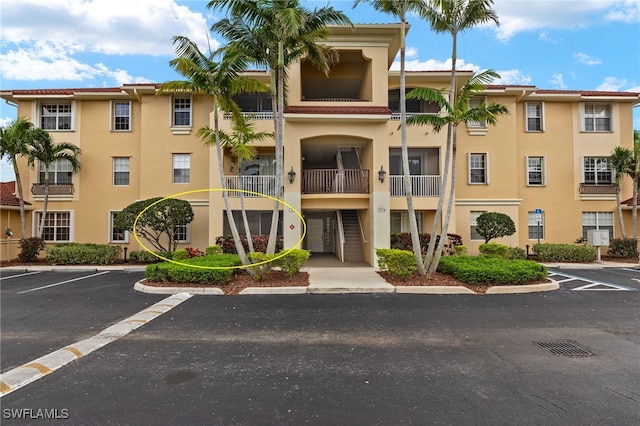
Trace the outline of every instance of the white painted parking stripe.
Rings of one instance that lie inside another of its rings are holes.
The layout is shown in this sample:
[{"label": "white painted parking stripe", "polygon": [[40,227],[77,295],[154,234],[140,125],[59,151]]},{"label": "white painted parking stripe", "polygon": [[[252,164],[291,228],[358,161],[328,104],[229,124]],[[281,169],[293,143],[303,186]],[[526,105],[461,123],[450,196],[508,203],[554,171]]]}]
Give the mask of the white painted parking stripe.
[{"label": "white painted parking stripe", "polygon": [[621,269],[623,270],[632,272],[636,272],[640,273],[640,269],[623,268],[622,268]]},{"label": "white painted parking stripe", "polygon": [[21,274],[13,275],[6,277],[0,277],[0,281],[3,280],[14,278],[31,275],[40,273],[40,271],[36,271],[32,272],[24,273]]},{"label": "white painted parking stripe", "polygon": [[35,291],[52,287],[64,284],[81,280],[101,275],[109,273],[109,271],[104,271],[98,273],[73,279],[68,280],[35,288],[18,292],[17,294],[21,294]]},{"label": "white painted parking stripe", "polygon": [[[636,289],[620,285],[607,283],[596,282],[594,283],[572,289],[572,290],[577,291],[583,290],[600,291],[632,291]],[[605,288],[593,288],[598,286],[607,287]]]}]

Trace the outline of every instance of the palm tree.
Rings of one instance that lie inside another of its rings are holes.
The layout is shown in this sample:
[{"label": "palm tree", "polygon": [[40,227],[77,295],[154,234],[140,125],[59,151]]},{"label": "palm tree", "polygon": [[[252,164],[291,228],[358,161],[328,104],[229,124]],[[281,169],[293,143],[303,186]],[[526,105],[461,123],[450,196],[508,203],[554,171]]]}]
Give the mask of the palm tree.
[{"label": "palm tree", "polygon": [[[452,37],[451,70],[449,98],[449,105],[455,105],[457,93],[456,82],[457,42],[458,34],[478,25],[492,21],[499,25],[498,16],[492,8],[493,0],[430,0],[426,2],[426,12],[421,16],[430,22],[432,30],[438,33],[449,33]],[[444,169],[440,188],[438,205],[434,219],[429,246],[427,251],[425,264],[428,264],[428,272],[435,272],[440,258],[451,215],[455,190],[457,142],[456,127],[449,123],[447,129],[447,139]],[[446,214],[442,226],[440,239],[436,250],[436,238],[438,231],[438,223],[442,215],[447,183],[449,176],[449,164],[451,165],[450,182]]]},{"label": "palm tree", "polygon": [[[284,169],[283,164],[284,113],[285,101],[286,70],[293,62],[305,57],[327,75],[330,65],[337,60],[337,53],[327,46],[317,43],[328,36],[327,24],[351,25],[350,21],[346,15],[329,7],[323,7],[310,10],[302,6],[299,0],[212,0],[207,4],[207,8],[215,9],[226,9],[229,16],[213,25],[211,29],[221,34],[230,44],[224,50],[234,50],[239,49],[250,57],[250,62],[257,66],[267,67],[271,74],[271,90],[274,115],[276,174],[275,199],[282,199]],[[273,254],[275,249],[280,203],[275,200],[267,250],[267,254]]]},{"label": "palm tree", "polygon": [[[431,125],[437,134],[444,126],[451,130],[455,141],[455,134],[459,124],[470,121],[482,121],[490,125],[496,125],[498,116],[508,114],[507,106],[493,102],[488,105],[482,104],[474,108],[469,109],[469,102],[470,98],[484,89],[485,85],[491,82],[494,78],[499,78],[498,74],[491,70],[487,70],[471,78],[461,89],[453,104],[448,101],[442,91],[426,88],[417,88],[408,93],[407,97],[413,99],[419,99],[429,102],[437,103],[446,114],[442,115],[418,115],[407,118],[407,123],[411,125]],[[428,273],[435,272],[441,256],[450,214],[451,206],[449,206],[442,233],[433,257],[425,259],[425,267]],[[452,173],[449,204],[451,203],[455,181],[455,169]],[[455,160],[455,149],[452,159]],[[432,243],[435,239],[432,234]]]},{"label": "palm tree", "polygon": [[633,179],[632,190],[632,215],[633,237],[637,243],[638,237],[638,194],[640,187],[640,133],[638,130],[634,130],[633,160],[630,169],[629,176]]},{"label": "palm tree", "polygon": [[72,173],[79,172],[81,165],[79,158],[82,150],[74,144],[65,142],[58,143],[54,143],[53,139],[47,131],[39,128],[34,128],[29,133],[29,146],[28,161],[30,166],[34,167],[37,160],[44,168],[44,200],[38,232],[38,238],[42,238],[44,230],[48,204],[50,181],[49,173],[51,164],[57,161],[64,161],[70,164]]},{"label": "palm tree", "polygon": [[422,256],[419,234],[413,201],[412,188],[412,183],[409,168],[408,150],[406,128],[406,104],[405,100],[406,82],[405,63],[407,22],[406,17],[407,13],[411,12],[415,12],[421,15],[427,13],[425,2],[421,0],[355,0],[354,8],[362,1],[371,3],[375,10],[394,16],[400,20],[401,30],[400,55],[400,119],[401,141],[401,155],[402,159],[404,188],[406,197],[413,251],[418,267],[418,273],[423,276],[425,273]]},{"label": "palm tree", "polygon": [[17,159],[20,156],[26,157],[28,154],[28,136],[33,127],[31,122],[23,118],[19,118],[6,127],[0,128],[0,158],[6,157],[11,161],[16,179],[16,184],[18,193],[21,227],[21,232],[20,239],[26,238],[26,229],[25,210],[23,189]]},{"label": "palm tree", "polygon": [[616,200],[618,217],[620,224],[622,238],[626,238],[626,231],[622,211],[621,198],[620,183],[623,178],[629,174],[633,159],[633,152],[631,149],[623,148],[620,146],[616,146],[613,151],[610,158],[611,166],[614,171],[614,179],[617,187],[616,194]]},{"label": "palm tree", "polygon": [[[170,65],[187,80],[170,81],[163,83],[159,89],[159,93],[189,93],[213,96],[213,106],[214,130],[208,127],[200,128],[197,134],[203,140],[206,145],[214,146],[217,152],[219,175],[224,189],[225,184],[224,180],[223,153],[220,139],[219,120],[219,110],[230,111],[234,117],[241,114],[232,97],[236,94],[244,92],[253,92],[263,90],[262,85],[258,82],[240,75],[247,66],[246,57],[240,50],[225,53],[220,62],[214,62],[211,55],[207,56],[200,51],[195,43],[186,37],[178,36],[173,38],[177,57],[170,61]],[[222,192],[227,216],[234,240],[237,253],[244,265],[249,264],[234,221],[227,190]]]}]

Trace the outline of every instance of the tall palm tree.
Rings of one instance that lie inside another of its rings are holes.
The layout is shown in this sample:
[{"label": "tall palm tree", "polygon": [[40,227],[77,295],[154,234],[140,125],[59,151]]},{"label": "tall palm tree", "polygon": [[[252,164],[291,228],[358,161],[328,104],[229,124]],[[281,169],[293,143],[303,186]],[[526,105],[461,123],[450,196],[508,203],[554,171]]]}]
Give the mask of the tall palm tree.
[{"label": "tall palm tree", "polygon": [[423,276],[425,273],[422,256],[422,251],[413,201],[412,184],[409,168],[406,122],[406,103],[405,99],[406,83],[405,63],[407,22],[406,17],[407,13],[411,12],[415,12],[422,16],[427,12],[424,0],[355,0],[354,7],[363,2],[371,3],[375,10],[394,16],[400,20],[401,30],[400,55],[400,119],[401,141],[401,153],[403,169],[403,180],[408,212],[413,252],[418,266],[418,273]]},{"label": "tall palm tree", "polygon": [[[457,44],[458,35],[466,30],[481,24],[493,21],[497,25],[499,25],[498,16],[492,8],[493,0],[428,0],[426,4],[426,12],[421,16],[430,22],[432,30],[438,33],[449,33],[452,38],[451,71],[449,97],[449,104],[454,106],[457,95],[456,78]],[[437,267],[449,224],[452,210],[455,191],[457,142],[456,127],[449,123],[447,130],[447,137],[445,163],[440,189],[438,205],[434,219],[430,241],[426,256],[426,262],[429,272],[434,272]],[[436,250],[436,237],[438,230],[438,225],[443,212],[444,199],[448,196],[447,207],[441,230],[441,236]],[[446,196],[447,182],[449,175],[449,164],[451,164],[449,194]]]},{"label": "tall palm tree", "polygon": [[622,211],[621,198],[620,183],[624,177],[628,176],[631,169],[633,158],[633,151],[630,149],[618,146],[613,149],[610,159],[611,166],[614,171],[614,180],[617,187],[616,194],[616,199],[618,218],[620,225],[622,238],[626,238],[626,231]]},{"label": "tall palm tree", "polygon": [[633,162],[632,162],[629,175],[633,179],[632,190],[632,215],[633,237],[637,242],[638,238],[638,193],[640,189],[640,133],[638,130],[634,130]]},{"label": "tall palm tree", "polygon": [[[461,89],[454,103],[450,103],[441,91],[428,88],[417,88],[408,93],[407,97],[413,99],[419,99],[429,102],[437,103],[445,113],[444,115],[418,115],[407,118],[408,125],[431,125],[435,132],[439,132],[445,125],[455,135],[458,125],[470,121],[482,121],[490,125],[495,125],[500,115],[509,114],[506,106],[493,102],[488,105],[482,104],[474,108],[469,109],[469,102],[470,98],[484,89],[485,85],[490,83],[494,78],[499,78],[498,74],[491,70],[487,70],[471,78]],[[425,259],[425,267],[428,273],[435,272],[441,256],[447,229],[445,225],[437,246],[432,258]],[[452,181],[451,192],[455,182],[454,175],[452,175]],[[454,194],[450,194],[449,204]],[[448,226],[448,219],[444,223]],[[450,210],[446,214],[449,216]]]},{"label": "tall palm tree", "polygon": [[[287,66],[304,57],[308,59],[322,71],[327,74],[332,63],[337,60],[337,53],[326,45],[317,44],[328,36],[327,24],[351,25],[350,21],[346,15],[329,7],[323,7],[310,10],[302,6],[300,0],[212,0],[206,6],[212,9],[225,9],[230,17],[221,20],[211,27],[230,43],[225,49],[230,50],[240,49],[248,55],[255,66],[265,67],[271,72],[271,90],[274,115],[276,174],[275,198],[282,199],[284,169],[283,164],[283,153],[285,92]],[[275,200],[267,250],[267,254],[273,254],[275,250],[280,203]]]},{"label": "tall palm tree", "polygon": [[23,118],[19,118],[6,127],[0,128],[0,158],[6,157],[11,161],[16,179],[16,184],[18,193],[21,227],[20,239],[26,238],[26,229],[25,210],[23,189],[17,159],[19,156],[26,157],[28,154],[28,137],[33,127],[31,122]]},{"label": "tall palm tree", "polygon": [[[246,57],[239,49],[234,52],[227,52],[218,63],[213,61],[214,54],[208,56],[201,52],[196,44],[186,37],[176,35],[174,42],[177,57],[171,60],[170,64],[180,75],[184,76],[186,80],[169,81],[162,84],[159,89],[159,93],[188,93],[205,95],[213,97],[214,130],[208,127],[200,128],[197,134],[207,145],[214,146],[217,152],[218,164],[218,169],[223,189],[225,185],[223,162],[223,153],[220,139],[219,120],[219,111],[229,111],[236,117],[241,114],[238,107],[232,99],[234,95],[244,92],[253,92],[263,90],[262,85],[258,82],[240,75],[247,66]],[[222,192],[227,216],[237,252],[243,264],[249,264],[234,221],[227,190]]]},{"label": "tall palm tree", "polygon": [[48,204],[50,181],[49,171],[51,166],[54,162],[62,160],[69,163],[73,174],[80,171],[81,165],[79,158],[81,151],[79,147],[71,143],[64,142],[58,143],[54,143],[53,139],[47,131],[39,128],[34,128],[29,133],[29,146],[28,161],[30,166],[35,166],[36,162],[43,165],[44,171],[44,200],[38,232],[38,238],[42,238],[44,230]]}]

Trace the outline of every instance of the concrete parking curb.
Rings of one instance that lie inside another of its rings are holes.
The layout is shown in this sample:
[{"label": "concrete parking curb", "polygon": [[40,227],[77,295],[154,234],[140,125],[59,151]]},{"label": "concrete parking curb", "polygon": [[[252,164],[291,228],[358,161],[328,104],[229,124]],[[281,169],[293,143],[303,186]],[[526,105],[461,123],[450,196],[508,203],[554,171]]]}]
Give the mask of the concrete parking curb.
[{"label": "concrete parking curb", "polygon": [[215,287],[172,287],[150,286],[139,281],[134,284],[134,290],[144,293],[153,294],[173,294],[186,293],[202,295],[222,295],[226,294],[220,289]]},{"label": "concrete parking curb", "polygon": [[0,375],[0,398],[44,376],[49,374],[65,365],[86,355],[124,336],[150,321],[172,309],[193,295],[186,293],[179,293],[166,298],[159,302],[105,329],[96,335],[89,338],[72,344],[8,371]]},{"label": "concrete parking curb", "polygon": [[472,295],[479,294],[466,287],[462,286],[395,286],[395,292],[401,294],[474,294]]}]

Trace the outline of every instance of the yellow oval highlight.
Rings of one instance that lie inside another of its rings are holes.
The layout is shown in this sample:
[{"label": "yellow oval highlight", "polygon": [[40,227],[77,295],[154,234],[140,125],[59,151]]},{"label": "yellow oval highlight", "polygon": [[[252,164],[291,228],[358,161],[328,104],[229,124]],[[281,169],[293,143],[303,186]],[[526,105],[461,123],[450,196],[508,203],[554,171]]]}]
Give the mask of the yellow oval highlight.
[{"label": "yellow oval highlight", "polygon": [[[224,269],[241,269],[266,264],[285,256],[290,252],[301,245],[306,235],[306,223],[302,215],[299,211],[283,200],[261,193],[247,190],[237,189],[213,188],[202,189],[194,190],[173,194],[163,198],[151,204],[141,211],[134,221],[133,228],[133,234],[135,239],[142,248],[153,255],[165,261],[183,266],[201,269],[221,270]],[[221,267],[194,265],[168,259],[152,251],[141,242],[136,232],[136,226],[139,218],[149,209],[160,202],[189,194],[205,192],[232,192],[239,192],[256,195],[273,200],[287,207],[297,215],[302,222],[303,230],[300,240],[291,248],[286,250],[269,260],[251,264],[227,267]]]}]

